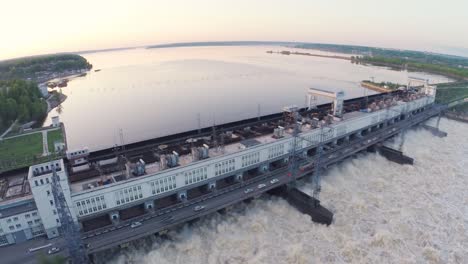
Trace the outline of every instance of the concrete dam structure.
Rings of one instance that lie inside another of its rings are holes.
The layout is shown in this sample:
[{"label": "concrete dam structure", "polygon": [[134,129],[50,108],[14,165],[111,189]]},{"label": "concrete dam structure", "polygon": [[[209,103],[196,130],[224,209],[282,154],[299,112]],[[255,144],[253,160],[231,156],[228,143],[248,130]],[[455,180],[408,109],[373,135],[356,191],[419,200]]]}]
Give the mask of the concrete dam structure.
[{"label": "concrete dam structure", "polygon": [[[39,219],[34,229],[37,235],[45,235],[49,238],[64,237],[64,242],[70,250],[71,260],[78,259],[77,254],[88,255],[127,243],[136,239],[163,232],[180,224],[223,209],[236,203],[257,197],[265,192],[280,193],[294,206],[320,223],[332,224],[332,213],[320,206],[318,195],[320,191],[320,171],[357,153],[374,147],[381,148],[383,155],[396,162],[409,163],[409,159],[400,152],[380,145],[386,140],[439,114],[444,108],[434,104],[436,88],[431,86],[417,91],[400,91],[389,94],[374,96],[364,108],[356,99],[345,101],[342,94],[326,94],[331,97],[336,96],[334,103],[323,106],[310,105],[306,110],[293,106],[285,107],[280,115],[224,126],[202,129],[193,133],[169,138],[163,142],[125,146],[98,153],[91,153],[86,149],[67,151],[67,158],[34,165],[29,168],[28,180],[33,195],[8,202],[8,206],[2,205],[0,222],[6,233],[0,235],[0,245],[16,244],[34,237],[30,230],[18,228],[8,228],[13,218],[28,220],[27,216]],[[297,180],[303,178],[311,178],[316,186],[312,198],[295,188]],[[76,242],[69,244],[72,237]]]}]

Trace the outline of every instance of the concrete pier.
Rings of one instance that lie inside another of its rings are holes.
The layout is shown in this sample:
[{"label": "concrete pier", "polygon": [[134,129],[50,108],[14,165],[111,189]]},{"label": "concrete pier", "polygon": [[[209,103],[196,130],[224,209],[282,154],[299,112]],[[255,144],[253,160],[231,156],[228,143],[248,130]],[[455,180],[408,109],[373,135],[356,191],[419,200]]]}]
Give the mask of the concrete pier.
[{"label": "concrete pier", "polygon": [[333,217],[333,213],[326,208],[321,205],[319,200],[316,199],[301,191],[294,187],[289,187],[288,189],[285,185],[271,190],[268,193],[279,196],[283,198],[292,206],[302,213],[306,214],[311,216],[312,221],[317,223],[329,225],[332,223]]},{"label": "concrete pier", "polygon": [[414,161],[414,159],[405,155],[400,151],[382,145],[378,147],[378,149],[379,153],[383,156],[389,160],[397,163],[402,165],[407,164],[413,165]]},{"label": "concrete pier", "polygon": [[435,127],[430,126],[425,124],[421,124],[420,126],[431,132],[434,136],[441,137],[439,138],[446,137],[447,135],[447,133]]}]

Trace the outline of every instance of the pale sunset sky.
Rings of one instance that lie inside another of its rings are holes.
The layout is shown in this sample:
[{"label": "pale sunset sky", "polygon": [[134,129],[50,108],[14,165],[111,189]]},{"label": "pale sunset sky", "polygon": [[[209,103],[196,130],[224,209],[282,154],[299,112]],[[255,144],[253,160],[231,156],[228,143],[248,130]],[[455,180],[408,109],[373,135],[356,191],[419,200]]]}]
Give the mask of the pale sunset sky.
[{"label": "pale sunset sky", "polygon": [[72,51],[88,50],[180,42],[238,40],[287,41],[351,44],[445,52],[468,56],[468,1],[464,0],[293,0],[286,1],[274,0],[167,0],[163,1],[155,0],[80,0],[76,1],[60,0],[0,0],[0,30],[2,37],[0,41],[0,60],[16,57],[39,54]]}]

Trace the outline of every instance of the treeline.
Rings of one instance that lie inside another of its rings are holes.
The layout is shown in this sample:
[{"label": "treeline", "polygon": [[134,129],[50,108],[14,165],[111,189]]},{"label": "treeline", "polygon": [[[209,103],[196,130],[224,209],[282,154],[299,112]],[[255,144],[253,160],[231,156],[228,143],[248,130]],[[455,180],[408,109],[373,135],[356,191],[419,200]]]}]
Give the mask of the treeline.
[{"label": "treeline", "polygon": [[86,59],[79,55],[73,54],[58,54],[54,55],[49,55],[29,57],[15,59],[3,61],[0,62],[0,80],[22,79],[35,78],[42,74],[53,73],[59,73],[72,70],[91,69],[92,66]]},{"label": "treeline", "polygon": [[408,50],[390,49],[373,47],[349,45],[328,44],[310,43],[304,43],[302,44],[295,45],[296,48],[313,49],[323,50],[325,51],[360,55],[391,59],[404,59],[420,63],[429,64],[444,65],[454,67],[468,67],[468,58],[459,56],[417,51]]},{"label": "treeline", "polygon": [[3,131],[13,123],[17,118],[20,122],[39,121],[45,117],[47,110],[47,104],[41,96],[36,83],[30,81],[20,80],[9,80],[7,81],[0,81],[0,132]]},{"label": "treeline", "polygon": [[429,72],[443,75],[459,79],[468,79],[468,69],[456,66],[447,65],[445,64],[425,63],[405,58],[386,57],[380,56],[364,56],[362,57],[353,57],[352,60],[363,63],[368,63],[376,65],[380,65],[393,67],[404,68],[406,64],[407,70],[413,70]]}]

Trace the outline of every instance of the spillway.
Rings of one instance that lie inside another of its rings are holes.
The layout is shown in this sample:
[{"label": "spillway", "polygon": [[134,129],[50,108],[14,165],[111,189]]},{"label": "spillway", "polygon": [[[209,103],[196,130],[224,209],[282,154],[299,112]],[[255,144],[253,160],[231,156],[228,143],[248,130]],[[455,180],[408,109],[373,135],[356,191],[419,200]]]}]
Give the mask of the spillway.
[{"label": "spillway", "polygon": [[[136,241],[126,249],[98,254],[98,263],[300,263],[349,263],[465,263],[468,259],[468,177],[468,125],[442,118],[441,129],[449,133],[445,138],[434,137],[429,131],[422,129],[411,130],[406,133],[403,151],[414,158],[414,166],[396,164],[375,153],[359,154],[357,158],[348,160],[329,169],[324,177],[322,187],[321,202],[335,214],[334,223],[328,227],[311,222],[309,216],[300,213],[281,198],[265,196],[250,203],[237,205],[223,215],[217,214],[206,217],[191,226],[187,224],[181,229],[169,232],[165,238],[154,238]],[[300,190],[310,194],[313,186],[306,183]],[[388,142],[388,146],[397,146],[398,142]]]}]

